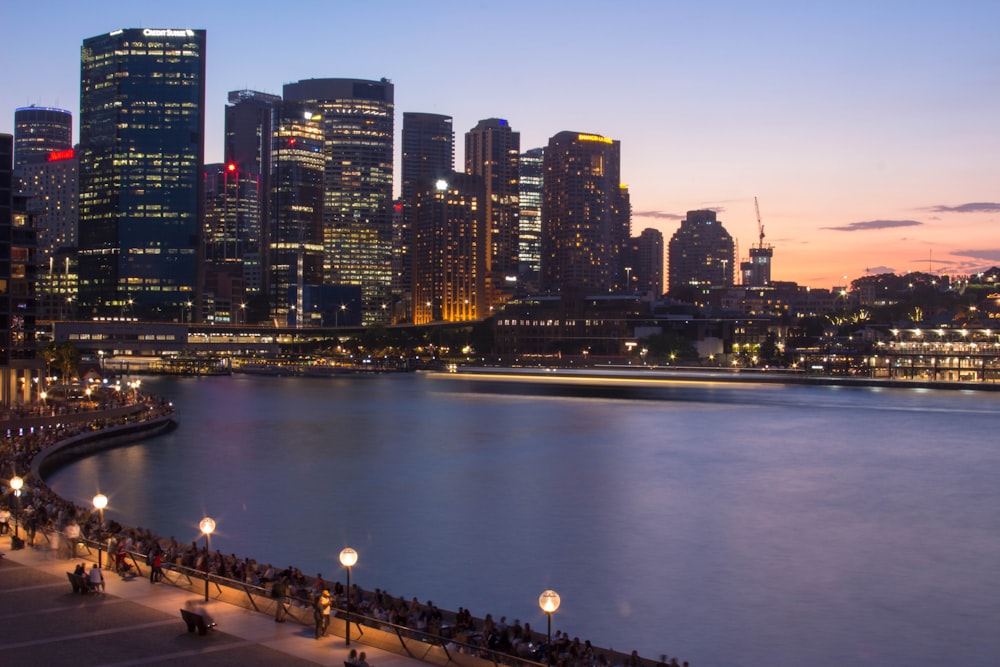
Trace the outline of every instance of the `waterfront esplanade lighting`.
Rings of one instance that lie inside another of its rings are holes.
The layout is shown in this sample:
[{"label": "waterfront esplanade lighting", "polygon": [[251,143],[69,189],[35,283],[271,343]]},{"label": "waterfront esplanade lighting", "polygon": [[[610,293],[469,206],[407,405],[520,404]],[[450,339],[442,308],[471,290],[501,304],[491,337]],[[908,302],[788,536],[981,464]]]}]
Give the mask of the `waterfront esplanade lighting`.
[{"label": "waterfront esplanade lighting", "polygon": [[347,594],[345,631],[346,645],[350,645],[350,622],[351,600],[351,591],[350,576],[351,568],[357,563],[358,557],[357,551],[352,548],[348,547],[342,550],[339,555],[340,563],[347,569]]},{"label": "waterfront esplanade lighting", "polygon": [[108,503],[108,498],[101,492],[94,496],[92,501],[95,508],[99,514],[98,537],[98,568],[102,569],[102,550],[103,520],[104,522],[103,512]]},{"label": "waterfront esplanade lighting", "polygon": [[542,611],[546,613],[548,622],[547,637],[547,645],[551,647],[551,618],[553,613],[558,610],[560,603],[560,596],[554,591],[550,589],[543,592],[539,597],[539,605]]},{"label": "waterfront esplanade lighting", "polygon": [[16,501],[15,508],[15,541],[19,539],[18,532],[19,522],[20,502],[21,490],[23,486],[23,479],[16,475],[11,478],[9,484],[14,493]]},{"label": "waterfront esplanade lighting", "polygon": [[199,526],[200,530],[204,534],[206,541],[205,579],[205,592],[204,590],[205,601],[207,602],[209,598],[209,575],[208,562],[210,546],[210,535],[215,530],[216,522],[211,518],[206,516],[200,521]]}]

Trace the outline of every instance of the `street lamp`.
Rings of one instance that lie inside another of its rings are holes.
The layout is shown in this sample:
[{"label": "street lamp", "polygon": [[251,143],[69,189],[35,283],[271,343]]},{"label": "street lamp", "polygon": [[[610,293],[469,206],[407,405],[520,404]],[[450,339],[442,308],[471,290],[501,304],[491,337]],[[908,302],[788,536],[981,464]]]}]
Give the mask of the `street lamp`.
[{"label": "street lamp", "polygon": [[205,578],[205,592],[204,590],[205,601],[208,602],[209,596],[209,569],[208,569],[210,545],[210,536],[216,526],[216,522],[211,518],[206,516],[199,522],[199,528],[204,535],[206,540]]},{"label": "street lamp", "polygon": [[18,532],[19,520],[21,490],[23,486],[23,479],[16,475],[11,478],[9,484],[14,493],[16,501],[15,504],[15,541],[19,540]]},{"label": "street lamp", "polygon": [[103,530],[103,512],[108,503],[108,499],[104,494],[98,493],[93,499],[93,504],[99,514],[98,537],[98,568],[102,570],[102,549],[101,538]]},{"label": "street lamp", "polygon": [[356,563],[358,559],[358,553],[353,548],[347,547],[342,550],[339,555],[340,563],[347,569],[347,610],[345,628],[346,645],[350,646],[350,622],[351,600],[351,592],[350,575],[351,569]]},{"label": "street lamp", "polygon": [[557,611],[560,605],[560,596],[554,591],[550,589],[543,592],[539,597],[539,605],[543,612],[547,614],[548,623],[547,640],[547,645],[551,647],[551,622],[552,614]]}]

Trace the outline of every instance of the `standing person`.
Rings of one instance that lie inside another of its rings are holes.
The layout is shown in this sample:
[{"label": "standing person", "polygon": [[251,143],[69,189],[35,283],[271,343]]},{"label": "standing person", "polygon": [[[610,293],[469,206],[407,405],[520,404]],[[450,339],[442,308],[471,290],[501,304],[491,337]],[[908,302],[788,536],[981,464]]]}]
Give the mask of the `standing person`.
[{"label": "standing person", "polygon": [[287,577],[283,576],[275,582],[272,587],[272,594],[276,601],[276,609],[275,622],[285,622],[285,618],[288,608],[288,597],[289,589]]},{"label": "standing person", "polygon": [[163,573],[162,568],[162,556],[158,549],[152,556],[150,579],[150,583],[158,583],[162,578]]},{"label": "standing person", "polygon": [[0,535],[6,534],[10,532],[9,521],[11,517],[11,514],[9,510],[5,505],[0,508]]},{"label": "standing person", "polygon": [[89,583],[92,591],[99,591],[103,594],[105,591],[105,584],[103,574],[101,570],[96,563],[94,562],[89,573]]},{"label": "standing person", "polygon": [[316,626],[316,638],[317,640],[326,635],[329,624],[332,601],[329,590],[324,589],[321,594],[317,598],[314,604],[314,618]]}]

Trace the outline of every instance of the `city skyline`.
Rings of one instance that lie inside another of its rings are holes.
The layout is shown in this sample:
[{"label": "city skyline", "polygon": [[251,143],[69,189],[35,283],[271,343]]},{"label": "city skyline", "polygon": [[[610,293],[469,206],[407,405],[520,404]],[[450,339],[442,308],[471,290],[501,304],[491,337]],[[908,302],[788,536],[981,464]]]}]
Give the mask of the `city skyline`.
[{"label": "city skyline", "polygon": [[[396,128],[406,111],[451,115],[459,137],[485,118],[505,118],[521,136],[521,151],[546,145],[549,138],[564,130],[601,134],[621,141],[621,170],[633,207],[632,236],[651,226],[669,239],[689,210],[712,209],[739,245],[739,262],[759,239],[753,198],[758,196],[766,243],[774,246],[773,278],[818,287],[838,286],[869,273],[923,271],[963,274],[1000,264],[1000,243],[994,231],[1000,211],[1000,136],[995,123],[1000,114],[1000,49],[992,35],[1000,7],[988,2],[928,3],[841,3],[832,11],[773,1],[750,9],[726,1],[691,8],[684,3],[624,2],[611,11],[596,3],[506,3],[502,10],[439,2],[431,9],[402,1],[312,8],[309,20],[298,14],[285,26],[269,19],[264,3],[245,2],[237,13],[183,1],[161,8],[110,1],[87,7],[61,1],[52,6],[16,6],[5,12],[9,38],[0,48],[7,69],[0,76],[0,132],[13,133],[14,109],[32,104],[68,109],[74,116],[73,139],[79,139],[79,50],[82,39],[125,27],[207,29],[206,163],[222,161],[224,112],[228,91],[246,88],[279,94],[284,84],[310,78],[389,78],[396,88]],[[400,187],[399,135],[396,131],[394,190]]]}]

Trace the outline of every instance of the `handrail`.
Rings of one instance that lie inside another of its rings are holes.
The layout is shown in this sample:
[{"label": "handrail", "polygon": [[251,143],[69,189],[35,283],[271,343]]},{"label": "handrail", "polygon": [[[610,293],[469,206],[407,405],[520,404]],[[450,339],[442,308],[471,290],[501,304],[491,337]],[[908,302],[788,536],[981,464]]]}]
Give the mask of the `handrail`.
[{"label": "handrail", "polygon": [[[399,644],[395,652],[430,662],[437,662],[429,658],[428,652],[434,649],[441,649],[446,659],[446,664],[455,662],[454,651],[488,660],[495,665],[511,665],[515,667],[545,667],[544,663],[473,644],[458,641],[435,634],[388,622],[339,607],[333,607],[330,612],[339,618],[348,618],[358,630],[358,641],[366,634],[366,630],[382,630],[388,636],[394,636]],[[238,605],[240,600],[245,600],[243,605],[260,613],[271,613],[280,601],[272,597],[268,588],[211,573],[207,573],[208,580],[215,584],[221,598],[226,598],[224,589],[245,594],[224,601]],[[165,577],[165,581],[175,586],[192,588],[205,580],[207,574],[202,570],[168,562],[163,565],[164,569],[182,576],[188,581],[187,586]],[[303,625],[312,625],[312,615],[304,613],[311,608],[311,600],[296,596],[287,596],[293,603],[287,611],[286,616]],[[415,654],[412,648],[413,640],[427,648],[422,655]]]}]

